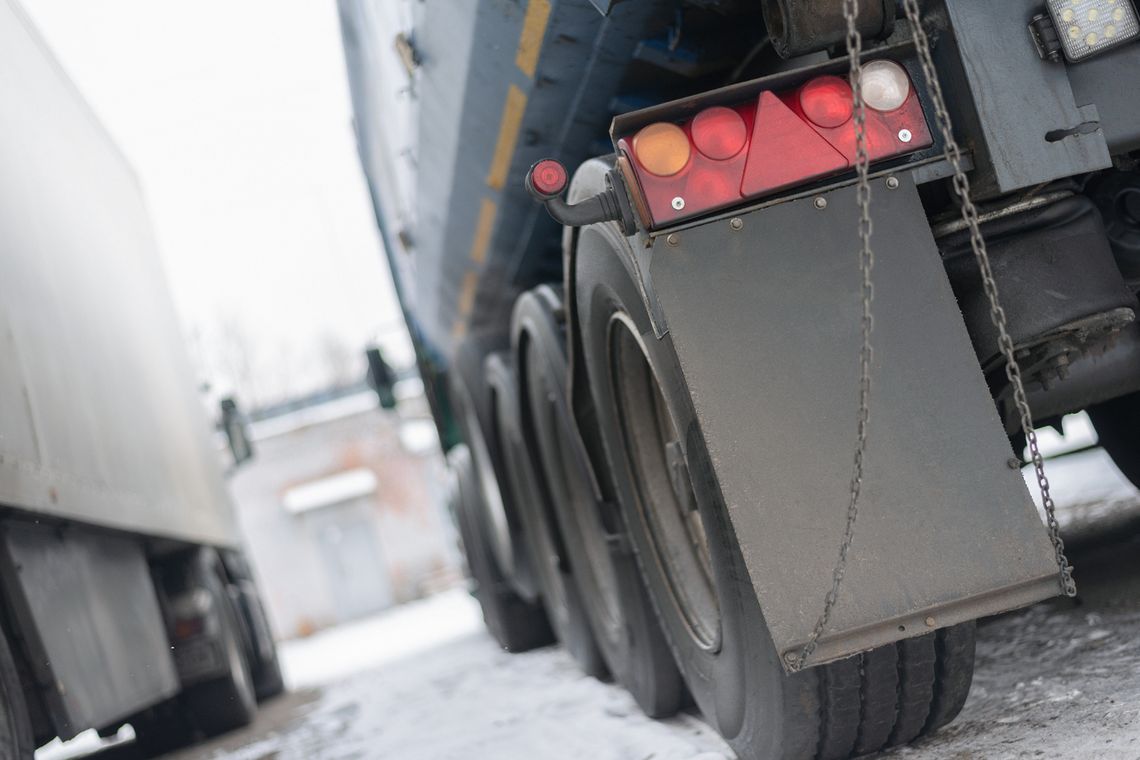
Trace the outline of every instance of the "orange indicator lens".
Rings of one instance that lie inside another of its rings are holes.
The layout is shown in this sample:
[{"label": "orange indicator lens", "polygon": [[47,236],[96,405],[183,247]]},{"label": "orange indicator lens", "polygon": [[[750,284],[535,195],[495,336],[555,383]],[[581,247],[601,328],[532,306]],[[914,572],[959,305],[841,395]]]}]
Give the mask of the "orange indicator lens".
[{"label": "orange indicator lens", "polygon": [[657,176],[671,176],[681,171],[689,161],[691,153],[689,140],[683,129],[673,123],[659,122],[645,127],[634,136],[632,142],[633,151],[638,162],[648,171]]}]

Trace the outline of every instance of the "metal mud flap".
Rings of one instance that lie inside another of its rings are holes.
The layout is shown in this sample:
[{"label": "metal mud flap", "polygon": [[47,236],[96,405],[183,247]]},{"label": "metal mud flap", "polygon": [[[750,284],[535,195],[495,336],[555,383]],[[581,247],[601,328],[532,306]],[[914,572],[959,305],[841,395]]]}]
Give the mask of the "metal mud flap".
[{"label": "metal mud flap", "polygon": [[[653,243],[648,274],[692,397],[709,455],[773,640],[780,654],[799,653],[821,612],[844,529],[855,436],[859,372],[860,283],[855,189],[850,186],[657,235]],[[894,190],[881,178],[873,182],[875,313],[871,422],[858,524],[846,577],[830,624],[808,664],[820,664],[938,628],[1023,606],[1059,594],[1057,567],[1047,533],[1017,469],[934,242],[912,177],[902,173]]]}]

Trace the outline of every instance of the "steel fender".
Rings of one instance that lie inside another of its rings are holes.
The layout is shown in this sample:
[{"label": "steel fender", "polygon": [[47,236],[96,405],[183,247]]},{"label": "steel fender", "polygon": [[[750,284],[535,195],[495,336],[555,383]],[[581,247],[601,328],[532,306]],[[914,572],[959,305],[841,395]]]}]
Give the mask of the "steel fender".
[{"label": "steel fender", "polygon": [[[800,650],[823,609],[844,528],[855,439],[859,373],[860,284],[855,190],[846,187],[675,230],[655,237],[649,262],[654,295],[668,329],[698,417],[699,426],[774,643],[783,655]],[[873,182],[875,279],[873,388],[865,476],[853,549],[838,604],[810,664],[822,663],[938,628],[1019,607],[1060,593],[1057,571],[1047,533],[1016,467],[933,240],[912,178],[902,173],[894,190],[881,178]]]}]

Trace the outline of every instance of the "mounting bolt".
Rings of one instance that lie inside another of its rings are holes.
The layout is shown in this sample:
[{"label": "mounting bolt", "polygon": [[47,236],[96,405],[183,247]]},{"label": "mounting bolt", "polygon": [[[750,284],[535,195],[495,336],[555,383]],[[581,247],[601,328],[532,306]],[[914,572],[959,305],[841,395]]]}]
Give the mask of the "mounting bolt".
[{"label": "mounting bolt", "polygon": [[666,240],[667,244],[671,246],[675,246],[679,245],[680,240],[678,235],[676,233],[672,233],[667,236]]},{"label": "mounting bolt", "polygon": [[934,616],[927,616],[924,621],[927,627],[931,627],[931,628],[935,627],[936,622]]},{"label": "mounting bolt", "polygon": [[1012,457],[1007,460],[1007,464],[1010,469],[1016,470],[1020,470],[1022,465],[1019,459],[1015,457]]},{"label": "mounting bolt", "polygon": [[897,177],[891,176],[886,179],[886,185],[888,189],[893,190],[897,189],[899,187],[900,183]]},{"label": "mounting bolt", "polygon": [[794,667],[798,662],[798,654],[789,651],[784,654],[783,658],[786,664]]},{"label": "mounting bolt", "polygon": [[685,209],[685,201],[682,197],[678,196],[673,199],[671,203],[673,209],[679,211]]},{"label": "mounting bolt", "polygon": [[898,138],[901,142],[905,143],[909,143],[913,138],[912,132],[908,129],[905,128],[900,130],[898,134]]},{"label": "mounting bolt", "polygon": [[744,225],[742,219],[738,217],[733,217],[729,223],[732,230],[738,231],[742,229]]},{"label": "mounting bolt", "polygon": [[826,208],[828,204],[827,199],[821,196],[819,196],[814,199],[814,204],[815,208],[821,210]]}]

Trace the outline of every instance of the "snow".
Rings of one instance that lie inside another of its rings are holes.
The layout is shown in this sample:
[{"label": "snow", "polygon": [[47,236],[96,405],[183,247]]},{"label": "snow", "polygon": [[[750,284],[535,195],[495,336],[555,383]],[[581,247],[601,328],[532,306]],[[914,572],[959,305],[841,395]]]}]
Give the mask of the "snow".
[{"label": "snow", "polygon": [[[646,718],[623,689],[582,675],[563,649],[552,647],[523,654],[505,654],[484,630],[477,603],[461,588],[281,646],[281,656],[291,694],[264,706],[255,726],[170,756],[169,760],[367,760],[390,757],[405,760],[533,760],[727,760],[733,755],[721,739],[692,711],[661,722]],[[886,753],[903,760],[1019,760],[1033,758],[1136,760],[1140,757],[1140,563],[1140,497],[1099,450],[1087,450],[1047,463],[1061,507],[1059,516],[1072,545],[1080,596],[1077,600],[1057,599],[979,623],[975,685],[960,717],[948,727],[913,746]],[[56,747],[36,760],[64,760],[73,756]]]},{"label": "snow", "polygon": [[478,604],[465,590],[456,588],[423,600],[407,604],[372,618],[326,630],[308,638],[282,643],[280,650],[286,681],[290,688],[301,689],[325,685],[398,660],[414,658],[424,651],[482,632],[483,626]]}]

